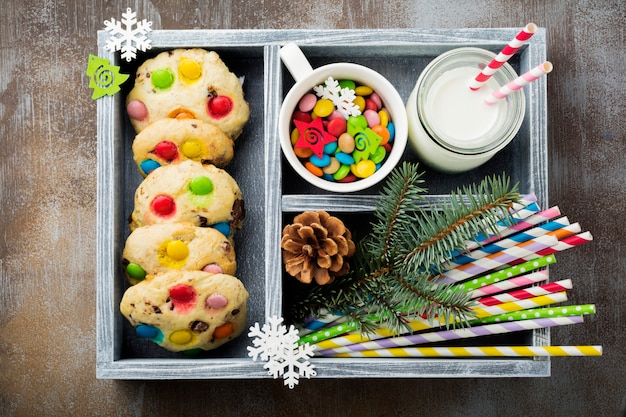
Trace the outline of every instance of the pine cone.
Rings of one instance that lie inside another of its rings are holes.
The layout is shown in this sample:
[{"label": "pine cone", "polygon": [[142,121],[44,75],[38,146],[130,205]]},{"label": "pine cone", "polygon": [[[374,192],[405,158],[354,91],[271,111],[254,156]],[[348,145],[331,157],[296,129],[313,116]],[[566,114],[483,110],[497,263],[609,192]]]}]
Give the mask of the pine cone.
[{"label": "pine cone", "polygon": [[351,234],[340,219],[330,216],[326,211],[307,211],[295,217],[293,223],[284,227],[282,234],[281,244],[283,259],[287,272],[303,283],[310,284],[314,278],[318,285],[328,284],[334,280],[336,276],[345,275],[350,268],[346,258],[351,257],[355,251],[355,245],[351,238]]}]

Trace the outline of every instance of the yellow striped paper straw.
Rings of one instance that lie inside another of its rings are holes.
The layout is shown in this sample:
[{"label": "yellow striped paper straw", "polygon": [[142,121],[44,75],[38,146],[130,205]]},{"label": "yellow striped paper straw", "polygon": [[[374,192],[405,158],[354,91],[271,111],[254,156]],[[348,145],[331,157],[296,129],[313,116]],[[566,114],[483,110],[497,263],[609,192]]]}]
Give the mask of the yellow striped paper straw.
[{"label": "yellow striped paper straw", "polygon": [[416,347],[394,348],[336,354],[332,357],[351,358],[378,357],[387,358],[393,357],[404,358],[408,358],[427,357],[431,358],[458,357],[533,357],[558,356],[562,357],[579,356],[602,356],[602,346],[598,345],[581,345],[577,346],[489,346],[467,347]]}]

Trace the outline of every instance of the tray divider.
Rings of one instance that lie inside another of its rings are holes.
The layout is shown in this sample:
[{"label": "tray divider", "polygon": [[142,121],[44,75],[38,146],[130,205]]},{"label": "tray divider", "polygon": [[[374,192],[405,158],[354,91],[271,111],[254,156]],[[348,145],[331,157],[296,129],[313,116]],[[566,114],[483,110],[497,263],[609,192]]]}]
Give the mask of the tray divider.
[{"label": "tray divider", "polygon": [[[278,136],[277,116],[282,100],[282,83],[281,64],[278,45],[265,45],[264,50],[264,131],[265,187],[265,252],[266,259],[281,260],[280,250],[281,218],[281,192],[282,188],[281,151]],[[265,311],[266,317],[273,316],[282,316],[282,297],[281,262],[265,262],[265,287],[266,297]]]}]

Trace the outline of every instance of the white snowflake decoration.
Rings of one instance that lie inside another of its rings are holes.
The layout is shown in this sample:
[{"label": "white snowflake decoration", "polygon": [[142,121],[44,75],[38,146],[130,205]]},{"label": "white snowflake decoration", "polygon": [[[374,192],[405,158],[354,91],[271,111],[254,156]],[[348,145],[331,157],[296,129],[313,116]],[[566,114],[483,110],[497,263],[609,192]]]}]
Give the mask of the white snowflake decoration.
[{"label": "white snowflake decoration", "polygon": [[356,95],[355,90],[348,88],[341,88],[338,81],[333,79],[333,77],[328,77],[324,85],[320,85],[313,87],[313,89],[317,96],[321,98],[325,98],[331,100],[341,115],[346,119],[350,116],[357,116],[361,114],[359,107],[354,102]]},{"label": "white snowflake decoration", "polygon": [[315,347],[308,344],[298,345],[299,333],[292,324],[288,328],[282,324],[283,318],[273,316],[268,318],[268,322],[261,327],[256,323],[250,328],[249,337],[254,337],[252,347],[247,347],[249,356],[255,361],[259,358],[267,362],[264,367],[275,379],[279,376],[283,376],[284,382],[292,390],[299,382],[299,376],[309,378],[316,375],[313,365],[307,360],[313,356]]},{"label": "white snowflake decoration", "polygon": [[[151,40],[147,38],[146,34],[151,31],[152,22],[143,19],[140,23],[136,20],[136,14],[131,8],[127,8],[126,13],[122,13],[122,17],[121,21],[117,21],[113,18],[104,22],[105,30],[111,34],[110,38],[106,43],[105,49],[113,52],[118,51],[122,51],[121,58],[129,62],[136,57],[136,52],[139,50],[144,52],[148,49],[151,49]],[[123,28],[122,24],[126,25]],[[136,24],[135,28],[132,27]]]}]

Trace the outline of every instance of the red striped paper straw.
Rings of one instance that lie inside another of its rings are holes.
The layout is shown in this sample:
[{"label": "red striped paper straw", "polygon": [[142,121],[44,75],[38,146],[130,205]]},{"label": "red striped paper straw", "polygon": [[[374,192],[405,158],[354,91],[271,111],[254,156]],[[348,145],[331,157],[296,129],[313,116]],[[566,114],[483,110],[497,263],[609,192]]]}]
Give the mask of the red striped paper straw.
[{"label": "red striped paper straw", "polygon": [[534,297],[536,296],[549,294],[555,292],[565,291],[574,288],[571,279],[567,279],[559,281],[547,283],[543,285],[512,291],[508,293],[500,294],[481,298],[476,300],[479,304],[486,306],[493,306],[507,302],[520,300]]},{"label": "red striped paper straw", "polygon": [[493,105],[510,94],[522,88],[526,85],[536,80],[546,74],[552,71],[553,67],[549,61],[545,61],[545,62],[532,69],[514,80],[494,91],[483,100],[488,105]]},{"label": "red striped paper straw", "polygon": [[548,255],[568,249],[585,243],[594,240],[590,232],[585,232],[573,236],[567,237],[561,240],[555,245],[541,250],[535,253],[538,255],[543,256]]},{"label": "red striped paper straw", "polygon": [[537,27],[534,23],[530,23],[525,26],[507,46],[483,69],[481,73],[477,75],[475,79],[470,82],[470,89],[474,91],[479,89],[494,73],[518,51],[521,46],[533,36],[537,29]]},{"label": "red striped paper straw", "polygon": [[470,298],[476,298],[492,294],[496,294],[516,288],[531,285],[548,280],[548,270],[542,270],[535,272],[529,274],[511,278],[475,289],[470,293]]}]

